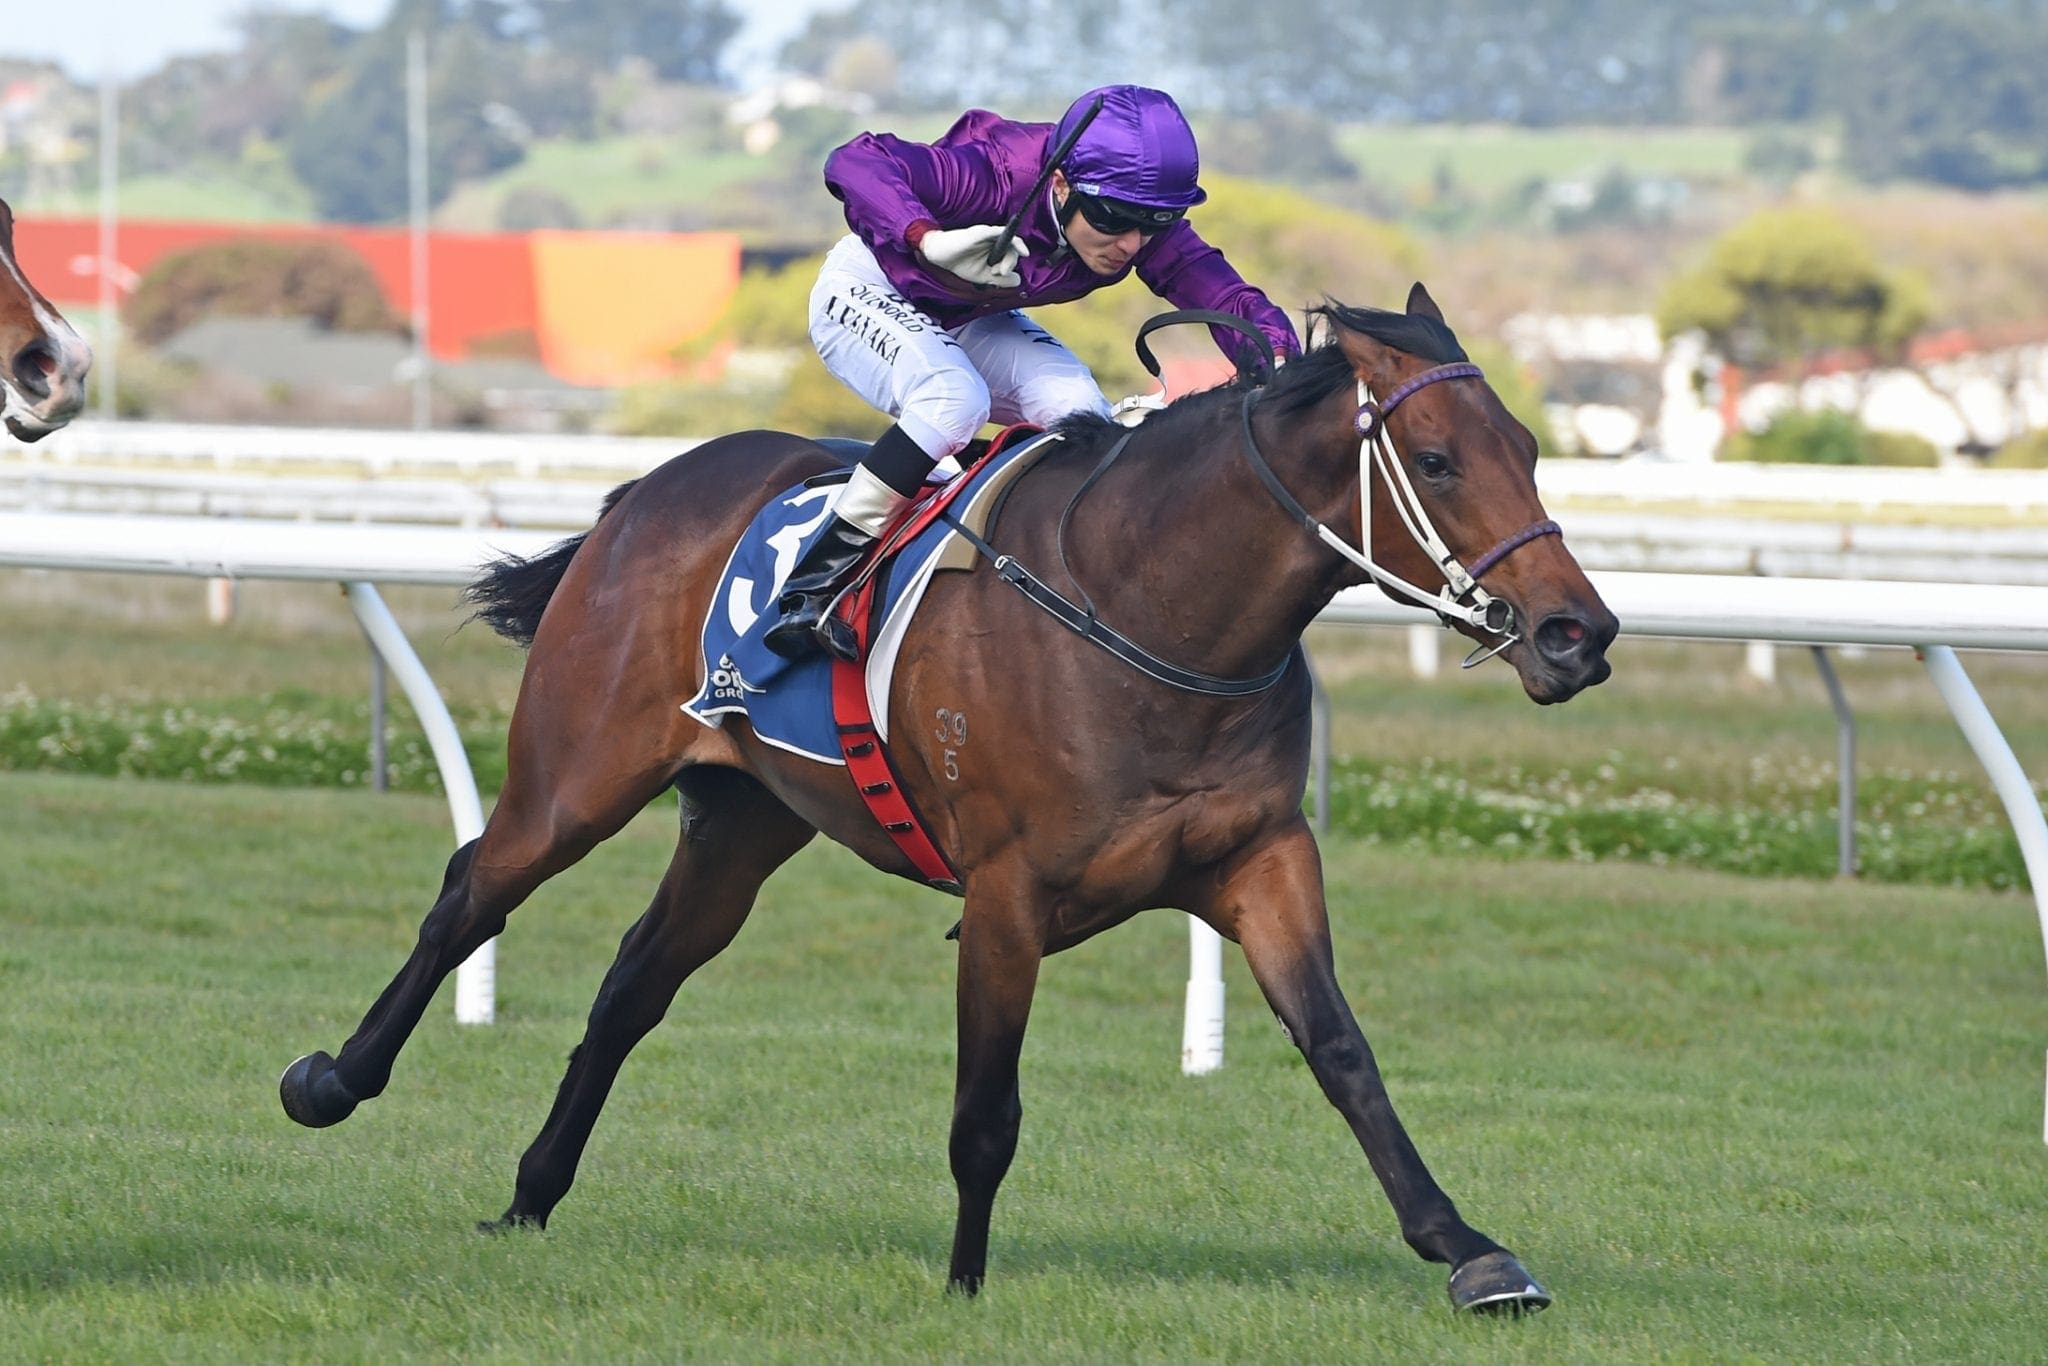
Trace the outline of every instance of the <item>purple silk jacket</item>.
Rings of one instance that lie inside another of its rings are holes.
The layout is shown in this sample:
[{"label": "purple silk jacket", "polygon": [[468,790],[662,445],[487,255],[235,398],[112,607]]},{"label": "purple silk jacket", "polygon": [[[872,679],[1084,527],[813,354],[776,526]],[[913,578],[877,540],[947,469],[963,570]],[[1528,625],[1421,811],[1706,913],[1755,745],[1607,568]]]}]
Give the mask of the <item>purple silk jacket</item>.
[{"label": "purple silk jacket", "polygon": [[[1017,265],[1022,285],[1013,289],[980,289],[923,260],[904,238],[914,222],[927,218],[943,228],[1006,223],[1017,212],[1043,167],[1055,125],[1018,123],[979,109],[968,111],[934,144],[911,143],[888,134],[862,133],[827,156],[824,173],[829,191],[844,203],[847,224],[872,249],[885,274],[904,297],[947,330],[995,313],[1069,301],[1115,283],[1134,270],[1146,286],[1177,307],[1211,309],[1235,314],[1256,326],[1282,355],[1298,354],[1301,346],[1287,314],[1235,272],[1221,252],[1201,239],[1186,219],[1145,241],[1124,270],[1113,276],[1098,276],[1062,244],[1048,188],[1019,223],[1018,236],[1031,250]],[[1235,359],[1245,340],[1222,328],[1211,332],[1226,355]]]}]

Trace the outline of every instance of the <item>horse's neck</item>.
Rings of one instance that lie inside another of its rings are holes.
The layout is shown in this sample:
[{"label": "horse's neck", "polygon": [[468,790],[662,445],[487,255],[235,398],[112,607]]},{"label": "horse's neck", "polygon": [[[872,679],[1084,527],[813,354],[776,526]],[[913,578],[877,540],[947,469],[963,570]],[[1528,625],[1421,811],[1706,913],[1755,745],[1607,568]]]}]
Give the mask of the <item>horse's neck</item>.
[{"label": "horse's neck", "polygon": [[[1245,450],[1240,418],[1235,406],[1218,405],[1218,415],[1202,426],[1139,430],[1116,481],[1105,480],[1088,530],[1084,584],[1116,585],[1116,592],[1097,594],[1104,620],[1179,664],[1228,677],[1256,674],[1281,659],[1341,584],[1342,562],[1287,513],[1258,477]],[[1259,441],[1285,487],[1321,518],[1339,501],[1335,490],[1320,487],[1329,477],[1311,472],[1321,461],[1304,440],[1283,443],[1262,432]]]}]

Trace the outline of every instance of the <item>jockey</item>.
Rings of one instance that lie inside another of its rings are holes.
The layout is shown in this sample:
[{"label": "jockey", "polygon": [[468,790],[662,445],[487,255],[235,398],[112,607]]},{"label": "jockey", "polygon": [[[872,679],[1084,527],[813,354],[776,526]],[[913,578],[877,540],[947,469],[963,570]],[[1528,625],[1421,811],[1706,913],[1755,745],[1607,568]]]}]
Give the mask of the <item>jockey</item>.
[{"label": "jockey", "polygon": [[[1085,364],[1018,309],[1074,300],[1136,272],[1144,284],[1176,306],[1230,312],[1256,325],[1282,357],[1300,351],[1288,316],[1197,235],[1184,214],[1203,201],[1194,136],[1173,99],[1160,91],[1125,85],[1094,90],[1074,103],[1057,125],[1011,121],[972,109],[931,145],[865,132],[829,154],[824,177],[853,231],[830,250],[809,300],[809,332],[827,369],[872,405],[897,419],[861,461],[835,504],[835,516],[794,567],[777,602],[782,617],[765,635],[769,648],[794,658],[821,646],[850,656],[852,642],[823,637],[827,608],[863,552],[939,461],[963,449],[988,420],[1047,425],[1077,410],[1109,415],[1109,405]],[[1213,335],[1233,360],[1244,340],[1220,328]],[[1078,126],[1081,131],[1059,166],[1045,164]]]}]

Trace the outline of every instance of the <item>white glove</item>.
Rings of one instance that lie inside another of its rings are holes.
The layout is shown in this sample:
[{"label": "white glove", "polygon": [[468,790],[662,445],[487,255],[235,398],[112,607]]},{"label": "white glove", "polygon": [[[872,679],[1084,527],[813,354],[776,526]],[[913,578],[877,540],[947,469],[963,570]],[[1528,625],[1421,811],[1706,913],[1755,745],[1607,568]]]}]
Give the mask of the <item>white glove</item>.
[{"label": "white glove", "polygon": [[953,229],[929,229],[918,244],[918,251],[928,262],[970,283],[989,287],[1015,288],[1022,284],[1016,267],[1020,259],[1030,253],[1027,245],[1013,235],[994,265],[988,261],[989,251],[1006,230],[999,225],[977,225]]}]

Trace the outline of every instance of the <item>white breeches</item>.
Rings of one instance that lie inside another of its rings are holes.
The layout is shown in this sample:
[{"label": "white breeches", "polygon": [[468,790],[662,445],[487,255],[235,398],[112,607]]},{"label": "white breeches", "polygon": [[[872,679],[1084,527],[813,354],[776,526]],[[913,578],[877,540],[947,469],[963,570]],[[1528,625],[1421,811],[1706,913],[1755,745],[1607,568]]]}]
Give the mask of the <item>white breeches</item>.
[{"label": "white breeches", "polygon": [[1086,365],[1042,328],[1016,310],[977,319],[948,332],[896,291],[863,241],[849,234],[830,251],[809,299],[809,334],[828,370],[876,408],[893,416],[905,433],[936,461],[960,451],[988,421],[1047,425],[1077,410],[1109,415],[1109,405]]}]

